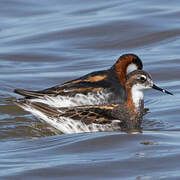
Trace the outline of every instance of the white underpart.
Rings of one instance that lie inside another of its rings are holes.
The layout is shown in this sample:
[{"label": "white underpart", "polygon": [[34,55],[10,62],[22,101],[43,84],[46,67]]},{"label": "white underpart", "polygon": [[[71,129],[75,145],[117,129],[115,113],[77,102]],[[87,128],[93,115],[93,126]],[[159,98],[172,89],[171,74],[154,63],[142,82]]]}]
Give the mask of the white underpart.
[{"label": "white underpart", "polygon": [[[31,113],[36,117],[42,121],[52,126],[63,133],[67,134],[74,133],[90,132],[107,131],[115,131],[120,130],[120,125],[119,127],[120,120],[113,120],[111,124],[97,124],[93,123],[88,125],[80,121],[65,117],[57,117],[59,118],[50,117],[34,108],[33,108],[27,103],[28,104],[23,104],[21,107],[27,111]],[[109,94],[105,93],[102,91],[95,93],[89,93],[86,95],[81,94],[77,94],[73,97],[63,96],[59,96],[61,95],[54,97],[49,96],[45,96],[42,98],[31,99],[28,101],[35,102],[40,102],[56,108],[65,107],[70,107],[86,105],[93,105],[108,104],[107,100],[110,95],[110,92]]]},{"label": "white underpart", "polygon": [[95,93],[89,93],[86,95],[80,94],[76,94],[74,97],[62,96],[59,95],[54,97],[50,96],[45,96],[41,98],[36,98],[29,100],[32,102],[40,102],[48,105],[54,107],[72,107],[76,106],[91,105],[95,105],[106,104],[108,103],[107,100],[110,94],[105,93],[102,91]]},{"label": "white underpart", "polygon": [[111,124],[104,124],[106,125],[100,124],[96,124],[94,123],[87,125],[84,123],[80,121],[71,119],[72,118],[62,117],[54,118],[46,116],[46,115],[34,108],[33,108],[27,104],[25,104],[21,107],[27,111],[31,112],[32,114],[42,121],[52,126],[61,132],[66,134],[77,133],[90,132],[109,131],[116,131],[120,130],[120,127],[118,123],[120,123],[120,120],[113,120]]},{"label": "white underpart", "polygon": [[132,90],[131,88],[132,99],[134,104],[137,110],[138,108],[139,110],[140,103],[142,99],[143,101],[144,97],[144,91],[152,88],[153,83],[152,81],[148,79],[148,80],[150,83],[150,85],[149,86],[145,86],[140,84],[133,85]]},{"label": "white underpart", "polygon": [[126,72],[126,74],[128,74],[133,71],[138,69],[136,65],[132,63],[129,65],[128,66]]}]

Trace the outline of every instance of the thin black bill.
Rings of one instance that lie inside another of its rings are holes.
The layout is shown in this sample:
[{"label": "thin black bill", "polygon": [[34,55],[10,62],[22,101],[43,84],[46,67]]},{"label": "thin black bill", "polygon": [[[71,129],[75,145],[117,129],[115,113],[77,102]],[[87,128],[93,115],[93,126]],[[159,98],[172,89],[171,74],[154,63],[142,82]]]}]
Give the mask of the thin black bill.
[{"label": "thin black bill", "polygon": [[153,83],[153,87],[152,88],[160,91],[168,94],[173,95],[172,93],[164,89],[160,88],[154,84]]}]

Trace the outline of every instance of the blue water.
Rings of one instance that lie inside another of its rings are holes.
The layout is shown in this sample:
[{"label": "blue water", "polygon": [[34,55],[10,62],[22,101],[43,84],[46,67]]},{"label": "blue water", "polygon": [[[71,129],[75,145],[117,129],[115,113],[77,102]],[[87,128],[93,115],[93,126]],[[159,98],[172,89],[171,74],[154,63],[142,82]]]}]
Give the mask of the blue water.
[{"label": "blue water", "polygon": [[[108,1],[85,1],[79,0],[73,1],[41,0],[37,1],[33,0],[28,2],[24,0],[2,0],[0,4],[0,110],[0,179],[44,179],[82,180],[87,179],[92,180],[114,180],[125,179],[129,180],[180,179],[179,167],[180,163],[180,123],[179,119],[180,95],[180,84],[179,80],[180,64],[180,53],[179,49],[180,39],[180,27],[179,23],[180,15],[180,1],[176,0],[172,1],[163,0],[151,1],[116,0]],[[150,72],[156,84],[172,92],[175,96],[170,96],[152,90],[145,94],[145,106],[151,110],[144,118],[142,134],[128,134],[120,132],[110,133],[93,133],[64,135],[46,124],[40,122],[31,115],[10,102],[19,96],[13,93],[13,89],[18,88],[33,90],[44,89],[78,77],[90,72],[111,67],[118,57],[125,53],[136,53],[142,60],[146,71]]]}]

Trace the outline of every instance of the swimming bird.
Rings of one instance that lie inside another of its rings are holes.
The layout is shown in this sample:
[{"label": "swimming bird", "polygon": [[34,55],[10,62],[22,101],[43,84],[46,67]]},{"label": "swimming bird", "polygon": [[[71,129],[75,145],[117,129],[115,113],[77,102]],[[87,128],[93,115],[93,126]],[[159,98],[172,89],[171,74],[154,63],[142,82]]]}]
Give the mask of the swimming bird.
[{"label": "swimming bird", "polygon": [[14,92],[24,96],[25,98],[32,102],[41,102],[49,105],[53,107],[66,107],[86,105],[95,105],[115,103],[120,103],[125,101],[126,97],[125,85],[126,79],[127,74],[135,70],[144,68],[142,62],[138,56],[134,54],[125,54],[121,56],[116,62],[110,69],[106,70],[99,71],[93,72],[74,80],[69,81],[59,85],[46,89],[38,91],[31,91],[20,89],[15,89]]},{"label": "swimming bird", "polygon": [[127,131],[135,129],[140,129],[141,127],[142,118],[144,113],[144,91],[152,88],[163,92],[171,95],[173,94],[165,90],[160,88],[154,84],[151,77],[147,72],[140,70],[135,70],[127,75],[127,79],[125,85],[126,94],[127,94],[125,102],[118,104],[96,105],[82,106],[70,107],[66,107],[56,108],[40,102],[33,102],[28,99],[21,99],[16,101],[15,103],[22,108],[30,112],[40,119],[48,123],[64,133],[77,133],[86,132],[109,131],[116,131],[120,130]]}]

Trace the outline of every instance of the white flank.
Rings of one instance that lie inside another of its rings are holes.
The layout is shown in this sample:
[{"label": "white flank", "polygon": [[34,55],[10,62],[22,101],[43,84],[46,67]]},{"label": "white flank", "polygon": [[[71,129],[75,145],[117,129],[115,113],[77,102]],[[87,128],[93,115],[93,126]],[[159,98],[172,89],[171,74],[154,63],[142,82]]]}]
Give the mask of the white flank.
[{"label": "white flank", "polygon": [[140,103],[142,99],[143,101],[144,97],[144,91],[145,91],[152,88],[153,84],[152,80],[150,79],[148,79],[149,83],[149,85],[136,84],[132,86],[131,92],[134,105],[135,105],[136,109],[139,109],[140,107]]},{"label": "white flank", "polygon": [[109,103],[107,102],[108,96],[111,94],[105,94],[102,90],[101,92],[93,93],[89,93],[86,95],[80,94],[76,94],[74,97],[62,96],[59,95],[55,97],[49,96],[45,96],[41,98],[36,98],[29,100],[32,102],[40,102],[46,104],[47,104],[52,107],[72,107],[76,106],[91,105],[96,105],[105,104]]},{"label": "white flank", "polygon": [[104,124],[106,125],[92,123],[92,124],[87,125],[84,123],[80,121],[71,119],[66,117],[52,118],[47,116],[41,112],[34,108],[26,104],[25,104],[21,107],[23,108],[27,111],[31,112],[32,114],[42,121],[46,122],[47,123],[55,128],[61,132],[66,134],[77,133],[90,132],[109,131],[116,131],[120,130],[120,126],[119,125],[120,121],[118,120],[113,120],[111,124]]}]

